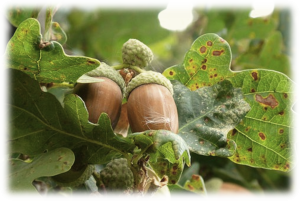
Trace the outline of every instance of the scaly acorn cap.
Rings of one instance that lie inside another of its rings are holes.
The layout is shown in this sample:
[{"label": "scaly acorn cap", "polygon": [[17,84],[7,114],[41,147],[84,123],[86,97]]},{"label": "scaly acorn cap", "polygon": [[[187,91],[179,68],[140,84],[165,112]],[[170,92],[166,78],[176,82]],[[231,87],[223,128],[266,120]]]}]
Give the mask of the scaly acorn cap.
[{"label": "scaly acorn cap", "polygon": [[121,75],[120,75],[118,71],[116,71],[116,70],[105,63],[103,62],[101,62],[100,66],[93,70],[85,74],[91,77],[106,77],[112,80],[118,84],[121,89],[121,90],[124,95],[125,91],[125,82]]},{"label": "scaly acorn cap", "polygon": [[90,164],[91,165],[88,165],[82,169],[78,171],[71,169],[67,172],[54,176],[52,178],[59,186],[68,187],[74,187],[78,186],[82,184],[87,180],[89,179],[92,174],[95,170],[95,166]]},{"label": "scaly acorn cap", "polygon": [[122,55],[123,63],[126,64],[127,64],[140,67],[142,68],[148,66],[153,59],[153,54],[150,48],[146,45],[138,40],[134,39],[129,39],[128,41],[123,44],[122,51]]},{"label": "scaly acorn cap", "polygon": [[125,98],[127,98],[128,100],[129,95],[131,92],[132,91],[139,86],[145,84],[150,84],[152,83],[161,85],[166,87],[170,92],[173,96],[173,87],[171,82],[164,76],[161,73],[152,71],[147,71],[138,75],[131,80],[128,85],[126,89]]}]

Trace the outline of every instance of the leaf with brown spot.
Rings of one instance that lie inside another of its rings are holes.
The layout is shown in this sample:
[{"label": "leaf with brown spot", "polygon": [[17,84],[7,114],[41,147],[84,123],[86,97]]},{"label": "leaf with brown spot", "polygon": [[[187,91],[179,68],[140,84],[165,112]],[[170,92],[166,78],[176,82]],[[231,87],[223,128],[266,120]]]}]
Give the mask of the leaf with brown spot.
[{"label": "leaf with brown spot", "polygon": [[[245,100],[250,104],[251,109],[243,120],[243,123],[238,125],[234,130],[234,136],[230,131],[227,136],[228,138],[235,141],[238,146],[244,147],[244,149],[237,150],[234,156],[229,158],[234,162],[255,167],[286,171],[290,170],[284,164],[293,164],[291,158],[291,136],[293,129],[293,114],[291,109],[292,105],[292,81],[285,75],[276,71],[262,70],[244,70],[246,71],[236,72],[234,77],[230,79],[235,87],[241,87],[245,96]],[[261,153],[264,153],[265,157],[263,160]],[[251,148],[252,152],[249,152],[249,148]],[[284,147],[280,146],[285,143]],[[239,160],[236,159],[238,154]],[[246,129],[251,126],[251,129]]]},{"label": "leaf with brown spot", "polygon": [[21,23],[11,39],[8,43],[6,49],[6,60],[7,58],[9,68],[16,69],[24,72],[41,83],[48,83],[52,82],[57,83],[68,82],[75,83],[80,76],[98,67],[101,63],[97,60],[92,58],[80,56],[72,56],[66,55],[61,44],[55,41],[51,42],[49,47],[51,47],[48,51],[47,48],[40,49],[39,45],[41,41],[40,24],[36,19],[30,18]]},{"label": "leaf with brown spot", "polygon": [[206,194],[206,190],[203,178],[199,175],[194,175],[196,174],[192,175],[191,179],[186,181],[184,185],[184,188],[187,190],[200,194]]},{"label": "leaf with brown spot", "polygon": [[75,160],[74,153],[70,149],[64,148],[59,148],[48,152],[40,154],[34,157],[30,163],[17,159],[11,159],[9,162],[9,174],[10,190],[15,191],[35,191],[38,193],[37,189],[33,186],[32,182],[36,179],[41,177],[50,176],[54,176],[65,172],[69,170],[73,164]]},{"label": "leaf with brown spot", "polygon": [[[231,59],[231,51],[229,46],[227,42],[221,39],[218,35],[209,33],[202,35],[194,41],[190,49],[186,54],[182,65],[174,66],[166,69],[163,73],[168,79],[173,80],[178,80],[187,87],[192,90],[196,90],[198,85],[198,89],[204,86],[210,86],[220,81],[226,77],[231,77],[233,73],[229,70]],[[212,75],[208,72],[215,70],[215,71]],[[175,73],[170,76],[170,72]],[[174,76],[174,74],[178,74],[178,76]]]}]

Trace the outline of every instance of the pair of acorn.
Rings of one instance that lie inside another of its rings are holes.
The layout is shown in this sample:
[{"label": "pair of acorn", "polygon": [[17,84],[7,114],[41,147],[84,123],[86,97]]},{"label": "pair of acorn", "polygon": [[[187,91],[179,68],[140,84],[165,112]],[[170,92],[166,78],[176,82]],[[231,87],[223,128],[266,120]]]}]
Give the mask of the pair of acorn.
[{"label": "pair of acorn", "polygon": [[[117,70],[103,63],[99,67],[94,70],[87,73],[88,76],[100,78],[103,82],[91,83],[78,83],[74,89],[74,93],[81,97],[84,102],[89,113],[89,121],[93,123],[97,123],[99,117],[103,112],[108,114],[113,130],[116,126],[120,116],[123,98],[127,98],[127,114],[130,127],[132,132],[142,132],[146,130],[168,130],[174,133],[178,133],[178,118],[177,109],[173,97],[173,88],[171,82],[160,73],[152,71],[144,71],[133,78],[126,87],[124,80]],[[153,55],[149,47],[135,39],[130,39],[123,45],[122,52],[123,64],[128,64],[133,66],[137,66],[142,68],[147,66],[152,61]]]}]

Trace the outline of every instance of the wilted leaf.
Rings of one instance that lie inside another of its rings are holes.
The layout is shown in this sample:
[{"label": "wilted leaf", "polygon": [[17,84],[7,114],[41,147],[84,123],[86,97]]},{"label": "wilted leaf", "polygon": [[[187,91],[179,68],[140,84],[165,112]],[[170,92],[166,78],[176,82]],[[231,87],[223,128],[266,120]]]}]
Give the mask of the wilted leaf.
[{"label": "wilted leaf", "polygon": [[32,191],[36,190],[32,183],[36,179],[40,177],[48,176],[52,176],[63,173],[69,170],[75,161],[75,157],[73,153],[70,149],[64,148],[59,148],[48,152],[40,154],[34,157],[31,162],[25,162],[21,160],[17,159],[10,159],[9,166],[10,170],[9,175],[10,187],[12,191],[23,191],[28,190]]},{"label": "wilted leaf", "polygon": [[26,73],[41,83],[47,83],[54,82],[58,83],[65,82],[70,82],[75,83],[78,78],[85,73],[94,69],[101,64],[98,60],[86,57],[74,56],[69,56],[65,54],[61,45],[57,42],[53,41],[47,47],[40,49],[39,45],[41,41],[40,26],[37,20],[32,18],[29,18],[20,24],[14,35],[10,40],[7,46],[6,52],[9,68],[17,69]]},{"label": "wilted leaf", "polygon": [[66,96],[63,108],[56,98],[51,94],[41,91],[38,82],[32,79],[20,71],[15,70],[11,70],[12,74],[12,78],[10,83],[11,89],[11,95],[9,105],[11,109],[10,118],[10,135],[9,140],[12,153],[21,153],[29,155],[33,155],[41,153],[45,150],[51,150],[60,147],[66,147],[72,149],[79,147],[87,147],[85,155],[86,155],[85,161],[93,164],[109,162],[112,157],[119,157],[124,154],[133,150],[135,146],[131,141],[125,138],[115,135],[111,127],[111,123],[107,114],[103,113],[99,118],[98,124],[93,124],[88,121],[88,113],[82,100],[76,94],[70,94]]},{"label": "wilted leaf", "polygon": [[293,127],[292,110],[291,112],[292,102],[292,81],[285,75],[274,71],[262,70],[249,70],[236,73],[235,75],[231,80],[235,87],[241,87],[247,101],[251,107],[251,110],[239,125],[229,133],[227,137],[237,143],[237,149],[235,154],[230,159],[234,162],[255,167],[260,167],[284,171],[288,171],[292,167],[291,150],[291,138]]},{"label": "wilted leaf", "polygon": [[[137,133],[132,134],[128,136],[128,138],[133,140],[136,145],[143,151],[141,152],[150,153],[156,152],[159,154],[155,156],[160,156],[160,155],[164,156],[164,158],[172,163],[175,163],[178,159],[183,158],[185,162],[189,167],[190,165],[190,156],[188,147],[185,141],[178,135],[166,130],[148,130],[148,131]],[[153,157],[152,156],[151,160],[154,161],[157,159]]]},{"label": "wilted leaf", "polygon": [[209,155],[227,157],[231,156],[235,151],[236,146],[233,140],[228,141],[226,135],[232,129],[241,121],[250,109],[249,105],[244,101],[242,91],[237,88],[233,88],[232,84],[228,81],[224,81],[209,87],[203,87],[193,92],[180,83],[172,80],[174,91],[174,99],[177,106],[179,121],[179,134],[187,143],[191,151],[203,155]]}]

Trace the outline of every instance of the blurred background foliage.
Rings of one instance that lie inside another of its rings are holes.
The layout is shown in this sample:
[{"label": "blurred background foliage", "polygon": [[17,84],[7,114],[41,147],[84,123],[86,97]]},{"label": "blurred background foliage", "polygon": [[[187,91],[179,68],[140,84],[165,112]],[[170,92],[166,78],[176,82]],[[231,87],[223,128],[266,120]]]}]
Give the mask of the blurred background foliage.
[{"label": "blurred background foliage", "polygon": [[[155,57],[148,70],[162,71],[169,67],[183,62],[184,56],[191,46],[192,42],[201,35],[207,33],[216,33],[226,40],[232,48],[232,62],[230,67],[233,71],[246,69],[259,68],[276,70],[290,76],[292,75],[290,60],[291,13],[289,9],[275,9],[271,15],[265,17],[249,18],[250,8],[232,9],[206,8],[194,8],[193,12],[194,20],[184,31],[170,31],[160,26],[158,15],[164,8],[148,9],[92,9],[68,8],[60,7],[54,16],[53,21],[58,22],[67,35],[67,42],[63,45],[67,54],[82,55],[95,58],[110,65],[122,63],[121,55],[121,49],[124,42],[131,38],[138,39],[150,47],[154,53]],[[251,191],[263,192],[268,191],[289,191],[291,187],[291,173],[249,167],[235,164],[226,158],[199,156],[200,155],[192,154],[192,167],[186,167],[179,183],[183,185],[192,174],[198,174],[202,176],[206,184],[207,192],[218,192],[224,183],[232,183]]]}]

